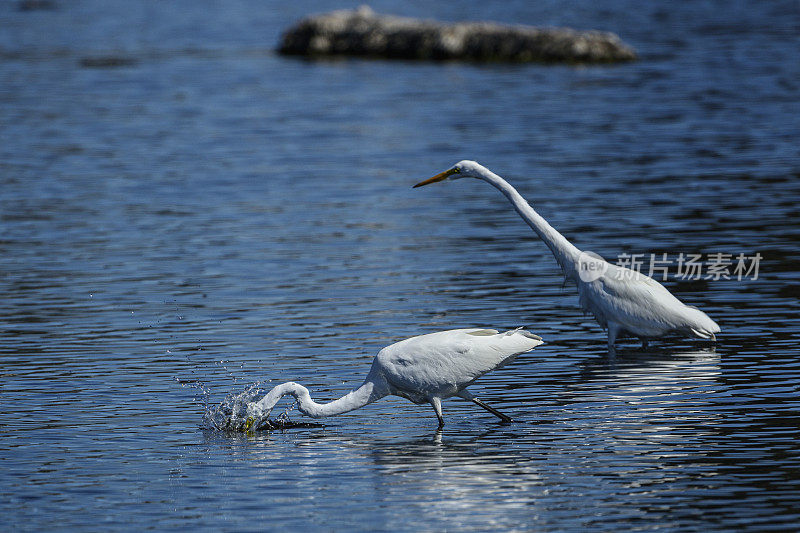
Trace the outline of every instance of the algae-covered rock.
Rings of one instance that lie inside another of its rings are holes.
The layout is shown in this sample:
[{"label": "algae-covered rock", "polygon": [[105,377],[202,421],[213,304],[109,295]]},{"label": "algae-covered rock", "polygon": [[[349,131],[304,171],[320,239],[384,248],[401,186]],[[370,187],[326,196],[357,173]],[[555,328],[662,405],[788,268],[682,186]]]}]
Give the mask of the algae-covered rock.
[{"label": "algae-covered rock", "polygon": [[288,55],[323,56],[341,55],[352,56],[365,56],[400,59],[588,63],[629,61],[636,58],[636,53],[613,33],[594,31],[579,31],[567,28],[542,28],[518,25],[505,25],[489,22],[463,22],[450,24],[404,17],[375,14],[368,6],[354,10],[345,10],[311,16],[300,21],[283,35],[278,52]]}]

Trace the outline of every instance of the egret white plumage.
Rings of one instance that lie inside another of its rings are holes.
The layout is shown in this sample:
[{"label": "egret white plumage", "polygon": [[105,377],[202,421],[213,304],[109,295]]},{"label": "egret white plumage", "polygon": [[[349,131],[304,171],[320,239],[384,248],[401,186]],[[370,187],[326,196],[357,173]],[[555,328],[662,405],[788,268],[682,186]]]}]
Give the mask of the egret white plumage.
[{"label": "egret white plumage", "polygon": [[400,396],[418,404],[431,403],[441,428],[444,424],[440,400],[455,396],[471,401],[498,417],[504,422],[511,422],[511,418],[471,395],[466,388],[483,375],[512,361],[518,356],[531,350],[542,343],[541,337],[521,329],[501,333],[496,330],[472,328],[443,331],[412,337],[383,348],[374,359],[369,373],[361,386],[339,399],[325,404],[320,404],[311,399],[308,389],[296,383],[290,382],[275,386],[261,400],[247,404],[245,429],[258,426],[260,421],[268,419],[269,414],[281,397],[291,394],[297,401],[300,412],[313,418],[328,417],[357,409],[388,395]]},{"label": "egret white plumage", "polygon": [[677,332],[690,336],[714,340],[720,328],[713,320],[697,308],[685,305],[657,281],[639,272],[612,264],[593,254],[581,251],[547,223],[513,187],[501,177],[474,161],[463,160],[447,170],[413,186],[418,187],[445,180],[470,177],[484,180],[502,192],[509,200],[517,212],[550,249],[567,279],[574,281],[578,290],[580,303],[585,312],[592,314],[598,322],[608,333],[608,347],[612,351],[617,337],[624,335],[638,336],[646,347],[648,338],[659,337],[670,332]]}]

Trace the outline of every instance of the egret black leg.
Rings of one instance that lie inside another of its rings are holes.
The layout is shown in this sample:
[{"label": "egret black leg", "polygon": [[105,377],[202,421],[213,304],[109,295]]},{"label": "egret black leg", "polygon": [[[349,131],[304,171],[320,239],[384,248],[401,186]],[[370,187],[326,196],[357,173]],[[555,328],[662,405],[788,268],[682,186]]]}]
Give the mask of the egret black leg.
[{"label": "egret black leg", "polygon": [[607,326],[608,338],[607,344],[609,352],[614,351],[614,345],[618,335],[620,332],[620,328],[617,324],[612,322],[608,322]]},{"label": "egret black leg", "polygon": [[510,423],[514,421],[511,418],[495,409],[476,397],[468,398],[477,405],[483,408],[491,413],[496,416],[500,418],[503,423]]},{"label": "egret black leg", "polygon": [[435,412],[438,419],[439,425],[439,430],[444,426],[444,421],[442,413],[441,404],[441,400],[437,397],[430,398],[430,402]]}]

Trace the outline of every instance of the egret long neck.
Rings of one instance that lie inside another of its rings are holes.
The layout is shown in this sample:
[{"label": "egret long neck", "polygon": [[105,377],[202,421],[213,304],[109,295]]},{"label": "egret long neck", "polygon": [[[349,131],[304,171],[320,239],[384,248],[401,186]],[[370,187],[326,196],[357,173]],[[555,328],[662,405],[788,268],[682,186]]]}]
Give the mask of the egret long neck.
[{"label": "egret long neck", "polygon": [[484,174],[483,179],[501,191],[508,199],[518,213],[546,244],[563,270],[566,276],[576,279],[578,274],[576,264],[581,251],[571,243],[532,208],[530,204],[505,180],[487,169]]},{"label": "egret long neck", "polygon": [[290,382],[279,385],[270,390],[264,398],[254,404],[255,410],[259,413],[268,415],[280,398],[287,395],[293,395],[298,402],[299,411],[314,418],[318,418],[336,415],[357,409],[387,395],[388,391],[381,380],[373,378],[372,372],[359,388],[336,400],[323,404],[315,402],[311,397],[307,388],[294,382]]},{"label": "egret long neck", "polygon": [[314,418],[326,417],[340,414],[354,410],[364,406],[382,397],[382,395],[375,395],[375,384],[371,381],[365,381],[361,386],[338,399],[324,404],[320,404],[312,400],[307,390],[305,390],[305,395],[298,395],[299,410],[303,413]]}]

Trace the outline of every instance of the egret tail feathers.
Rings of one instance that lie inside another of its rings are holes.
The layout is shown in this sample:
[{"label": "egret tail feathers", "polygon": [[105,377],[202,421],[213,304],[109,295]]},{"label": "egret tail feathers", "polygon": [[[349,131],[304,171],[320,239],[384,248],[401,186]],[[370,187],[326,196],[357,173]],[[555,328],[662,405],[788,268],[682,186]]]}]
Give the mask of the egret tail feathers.
[{"label": "egret tail feathers", "polygon": [[521,326],[511,330],[504,333],[504,336],[511,336],[509,335],[519,334],[531,339],[542,341],[541,337],[528,331],[523,328],[528,326]]},{"label": "egret tail feathers", "polygon": [[699,338],[705,339],[709,339],[713,341],[717,341],[716,340],[715,332],[700,330],[692,328],[691,329],[692,334]]}]

